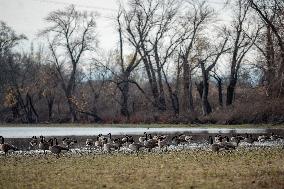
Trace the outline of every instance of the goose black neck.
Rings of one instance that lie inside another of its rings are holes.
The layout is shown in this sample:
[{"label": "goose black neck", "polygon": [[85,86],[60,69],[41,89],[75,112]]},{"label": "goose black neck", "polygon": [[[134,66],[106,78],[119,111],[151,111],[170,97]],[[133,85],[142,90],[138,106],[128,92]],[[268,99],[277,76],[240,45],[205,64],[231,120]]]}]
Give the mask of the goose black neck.
[{"label": "goose black neck", "polygon": [[56,138],[54,138],[55,144],[56,145],[58,145],[58,142]]},{"label": "goose black neck", "polygon": [[209,144],[213,144],[213,139],[210,135],[209,138]]},{"label": "goose black neck", "polygon": [[51,139],[49,140],[50,146],[53,146],[53,139]]}]

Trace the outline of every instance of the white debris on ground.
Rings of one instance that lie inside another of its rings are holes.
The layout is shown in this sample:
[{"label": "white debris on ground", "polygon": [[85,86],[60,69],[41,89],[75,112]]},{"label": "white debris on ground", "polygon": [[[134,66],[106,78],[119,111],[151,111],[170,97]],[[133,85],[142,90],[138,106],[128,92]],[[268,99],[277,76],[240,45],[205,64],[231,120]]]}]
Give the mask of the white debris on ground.
[{"label": "white debris on ground", "polygon": [[[190,151],[199,150],[210,151],[210,146],[207,142],[203,141],[205,142],[195,142],[179,144],[178,146],[172,145],[168,145],[168,146],[161,149],[157,147],[152,149],[150,153],[159,153],[175,151],[175,152],[182,151]],[[125,154],[129,154],[133,152],[129,148],[125,147],[121,147],[120,150],[111,150],[111,153],[104,152],[104,151],[98,148],[91,148],[83,147],[81,148],[71,148],[68,152],[62,153],[63,156],[80,155],[89,155],[110,154],[114,154],[118,153]],[[235,149],[253,149],[258,150],[256,149],[271,148],[283,148],[284,144],[284,139],[281,139],[273,141],[255,142],[252,144],[244,142],[241,142],[237,148]],[[43,150],[28,150],[26,151],[20,150],[18,151],[10,152],[9,155],[14,156],[32,156],[36,155],[41,156],[46,156],[46,154],[50,154],[52,153],[48,150],[47,150],[45,155]],[[149,150],[144,147],[142,147],[141,152],[144,153],[149,153],[148,151]],[[5,153],[1,152],[0,153],[2,155]]]}]

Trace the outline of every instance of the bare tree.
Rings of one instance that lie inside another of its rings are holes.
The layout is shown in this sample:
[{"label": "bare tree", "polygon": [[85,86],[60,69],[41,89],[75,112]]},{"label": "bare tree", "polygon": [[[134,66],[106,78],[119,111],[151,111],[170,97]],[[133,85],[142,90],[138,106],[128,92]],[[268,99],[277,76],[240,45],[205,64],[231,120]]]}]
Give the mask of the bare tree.
[{"label": "bare tree", "polygon": [[251,24],[247,22],[249,10],[249,5],[243,0],[237,0],[236,5],[237,10],[235,16],[236,18],[233,22],[233,27],[231,31],[228,30],[229,40],[231,41],[232,45],[231,50],[232,48],[232,55],[230,69],[229,84],[227,88],[227,92],[226,105],[231,105],[233,102],[234,97],[235,89],[238,79],[238,75],[241,64],[243,61],[246,55],[253,45],[258,36],[259,28],[255,29],[258,30],[251,33],[254,33],[249,36],[248,31],[253,30],[250,26]]},{"label": "bare tree", "polygon": [[[226,48],[226,43],[227,45],[228,38],[225,38],[218,46],[206,47],[213,50],[213,52],[209,52],[206,58],[204,59],[203,60],[201,56],[198,61],[201,68],[202,78],[202,96],[201,94],[202,107],[203,115],[207,115],[211,113],[212,111],[211,105],[210,104],[208,100],[209,88],[209,79],[210,73],[217,63],[221,55],[228,51],[229,49],[230,48]],[[209,49],[205,49],[208,51],[209,51]],[[216,53],[216,49],[218,49],[217,51]],[[209,64],[207,63],[210,62]]]},{"label": "bare tree", "polygon": [[[280,96],[284,94],[283,90],[284,86],[284,43],[283,36],[282,32],[284,28],[283,19],[284,19],[283,15],[284,3],[282,0],[273,0],[269,1],[261,0],[248,0],[251,6],[258,14],[266,26],[267,29],[266,34],[266,42],[267,40],[266,50],[259,48],[265,56],[267,60],[267,67],[266,78],[268,90],[268,95],[271,95],[273,89],[276,83],[277,96]],[[273,41],[273,36],[276,36],[277,43],[276,43],[280,50],[279,57],[279,65],[277,65],[277,61],[275,61],[275,56],[278,56],[275,51]],[[276,67],[276,72],[275,70]]]},{"label": "bare tree", "polygon": [[194,45],[199,34],[203,31],[213,15],[213,11],[207,6],[205,1],[199,2],[201,3],[195,2],[191,2],[189,1],[188,5],[182,20],[181,25],[184,31],[182,32],[186,34],[181,45],[180,52],[183,70],[183,96],[185,112],[195,111],[194,110],[192,92],[192,72],[195,67],[189,60],[194,47]]},{"label": "bare tree", "polygon": [[[75,89],[76,81],[76,76],[78,69],[80,63],[83,55],[88,51],[92,51],[95,49],[97,40],[96,35],[96,26],[95,17],[93,13],[81,12],[77,11],[73,5],[68,7],[63,10],[59,10],[51,12],[45,19],[51,25],[41,32],[41,35],[47,36],[49,46],[52,56],[52,61],[56,66],[57,71],[60,79],[62,88],[65,93],[66,99],[68,103],[72,122],[77,121],[76,108],[72,101]],[[70,69],[70,71],[67,75],[66,69]]]},{"label": "bare tree", "polygon": [[16,32],[4,22],[2,21],[0,21],[0,92],[3,92],[4,88],[4,87],[7,83],[11,75],[10,76],[8,71],[7,71],[9,68],[9,56],[11,59],[13,55],[12,51],[15,46],[17,46],[20,41],[27,39],[23,34],[20,35],[16,34]]},{"label": "bare tree", "polygon": [[222,107],[223,107],[223,78],[218,74],[217,74],[216,70],[213,70],[211,75],[213,75],[211,76],[215,79],[217,83],[216,84],[218,91],[218,98],[219,106]]},{"label": "bare tree", "polygon": [[155,108],[162,111],[166,110],[166,99],[163,79],[166,75],[163,74],[163,67],[169,58],[170,58],[180,42],[181,36],[175,35],[178,33],[173,31],[173,23],[175,20],[178,9],[178,5],[177,1],[169,0],[166,1],[156,0],[139,1],[130,1],[130,10],[125,17],[128,40],[138,51],[139,56],[141,57],[146,71],[152,94]]},{"label": "bare tree", "polygon": [[[119,60],[118,60],[120,67],[120,72],[121,72],[118,76],[118,80],[117,85],[119,89],[121,92],[121,103],[120,101],[121,107],[121,114],[129,119],[130,114],[128,106],[129,102],[129,94],[130,76],[132,72],[139,64],[141,60],[140,58],[138,61],[138,48],[140,47],[135,47],[135,51],[133,55],[130,59],[125,61],[124,49],[124,45],[123,32],[127,33],[126,32],[124,27],[121,22],[121,17],[123,13],[121,10],[118,14],[117,19],[118,26],[119,42]],[[124,14],[126,14],[125,11]]]},{"label": "bare tree", "polygon": [[21,35],[16,34],[15,31],[4,22],[2,21],[0,21],[0,57],[1,57],[6,54],[6,53],[11,52],[12,48],[13,48],[22,40],[27,39],[25,35],[21,34]]}]

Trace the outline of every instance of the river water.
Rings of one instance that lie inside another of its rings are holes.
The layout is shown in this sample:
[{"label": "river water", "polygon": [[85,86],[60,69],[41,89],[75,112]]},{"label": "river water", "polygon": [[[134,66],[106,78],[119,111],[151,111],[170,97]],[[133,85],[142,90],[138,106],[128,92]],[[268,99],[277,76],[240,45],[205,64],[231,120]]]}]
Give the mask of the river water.
[{"label": "river water", "polygon": [[266,129],[260,128],[262,129],[248,128],[244,129],[212,128],[181,128],[183,127],[177,128],[169,128],[171,127],[165,128],[139,128],[135,127],[131,128],[106,127],[105,127],[0,127],[0,136],[3,136],[7,138],[29,138],[33,136],[41,136],[39,135],[48,136],[88,136],[101,134],[105,135],[112,132],[112,135],[126,135],[124,134],[139,135],[145,132],[149,133],[170,134],[180,133],[199,134],[213,134],[218,133],[222,134],[237,133],[242,134],[246,133],[257,134],[264,134],[273,132],[277,134],[284,134],[284,129]]}]

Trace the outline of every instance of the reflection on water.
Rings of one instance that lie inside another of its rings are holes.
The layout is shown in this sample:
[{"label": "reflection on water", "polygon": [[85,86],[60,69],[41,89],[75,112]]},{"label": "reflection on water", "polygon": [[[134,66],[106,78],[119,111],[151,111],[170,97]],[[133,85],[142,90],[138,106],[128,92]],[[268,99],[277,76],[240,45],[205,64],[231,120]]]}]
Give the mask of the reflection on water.
[{"label": "reflection on water", "polygon": [[39,135],[48,136],[84,136],[97,135],[101,133],[104,134],[111,133],[114,135],[120,135],[129,134],[134,135],[143,134],[144,132],[151,133],[171,134],[175,133],[179,133],[183,132],[195,134],[209,134],[218,133],[222,134],[231,133],[237,133],[242,134],[246,133],[259,134],[263,134],[271,132],[279,133],[283,133],[284,129],[238,129],[216,128],[125,128],[103,127],[98,127],[94,128],[86,127],[0,127],[0,135],[1,135],[7,138],[28,138],[34,136],[41,136]]}]

